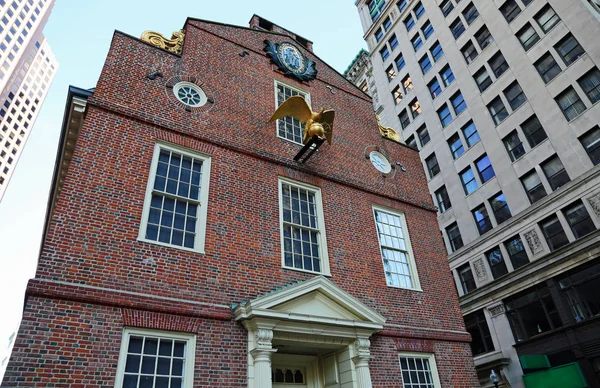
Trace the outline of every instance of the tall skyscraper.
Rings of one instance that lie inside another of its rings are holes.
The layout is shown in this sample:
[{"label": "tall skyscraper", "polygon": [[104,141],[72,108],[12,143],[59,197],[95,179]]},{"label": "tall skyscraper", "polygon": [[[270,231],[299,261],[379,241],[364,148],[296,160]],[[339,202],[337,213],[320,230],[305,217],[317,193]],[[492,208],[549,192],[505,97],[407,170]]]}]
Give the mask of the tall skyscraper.
[{"label": "tall skyscraper", "polygon": [[[396,128],[407,145],[419,150],[432,196],[439,209],[438,221],[444,237],[467,328],[473,337],[472,348],[481,383],[488,382],[493,368],[503,382],[519,387],[527,380],[552,375],[560,365],[581,370],[590,386],[600,386],[600,340],[598,334],[600,306],[594,294],[600,285],[599,237],[600,217],[600,89],[600,27],[597,0],[417,0],[413,1],[357,0],[356,3],[369,49],[380,103],[377,107],[383,123]],[[531,355],[539,355],[539,375],[531,375]]]},{"label": "tall skyscraper", "polygon": [[0,0],[0,105],[0,183],[0,202],[3,196],[27,140],[58,68],[58,64],[42,32],[54,5],[54,0],[22,0],[8,1]]}]

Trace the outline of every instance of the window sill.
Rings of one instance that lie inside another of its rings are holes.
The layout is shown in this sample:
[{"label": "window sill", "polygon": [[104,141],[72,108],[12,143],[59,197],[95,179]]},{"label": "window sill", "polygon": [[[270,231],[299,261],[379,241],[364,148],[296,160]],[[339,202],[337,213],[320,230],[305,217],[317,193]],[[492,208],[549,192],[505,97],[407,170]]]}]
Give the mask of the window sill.
[{"label": "window sill", "polygon": [[325,276],[328,277],[332,277],[331,273],[329,272],[319,272],[306,270],[293,267],[289,267],[284,265],[282,265],[282,268],[285,270],[290,270],[299,272],[308,273],[312,274]]},{"label": "window sill", "polygon": [[[534,150],[539,147],[543,144],[548,140],[548,137],[547,137],[539,143],[534,146],[534,147],[529,149],[529,151],[527,151],[517,159],[511,162],[513,163],[510,164],[514,165],[523,160],[525,160],[523,158],[527,156],[529,154]],[[521,143],[524,144],[528,144],[528,142],[526,143]]]},{"label": "window sill", "polygon": [[423,291],[420,287],[414,288],[400,287],[402,286],[395,286],[386,284],[388,288],[399,289],[403,290],[419,292],[423,292]]},{"label": "window sill", "polygon": [[179,250],[205,255],[205,253],[204,249],[199,250],[180,246],[176,245],[169,244],[157,241],[144,239],[145,238],[139,238],[138,236],[137,240],[138,242],[151,244]]},{"label": "window sill", "polygon": [[292,144],[302,147],[305,145],[301,143],[299,143],[281,136],[277,135],[277,139],[278,138]]},{"label": "window sill", "polygon": [[[590,110],[594,108],[596,105],[600,104],[600,100],[596,102],[589,107],[587,108],[576,117],[569,121],[568,120],[566,121],[570,124],[573,123],[583,116],[584,115]],[[588,98],[586,94],[585,96],[589,101],[589,96]],[[566,120],[566,117],[565,118]]]}]

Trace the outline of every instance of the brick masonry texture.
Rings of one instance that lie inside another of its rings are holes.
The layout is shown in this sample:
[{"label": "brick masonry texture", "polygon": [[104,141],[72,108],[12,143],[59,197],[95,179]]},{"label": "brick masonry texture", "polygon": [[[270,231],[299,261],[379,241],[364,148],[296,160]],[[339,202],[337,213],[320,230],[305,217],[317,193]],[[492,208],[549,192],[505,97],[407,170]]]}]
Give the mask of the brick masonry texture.
[{"label": "brick masonry texture", "polygon": [[[429,340],[434,349],[443,387],[477,387],[469,344],[431,198],[417,152],[380,137],[370,99],[309,51],[304,54],[317,63],[318,78],[309,82],[299,82],[280,73],[262,50],[265,38],[275,42],[291,40],[283,35],[188,19],[183,55],[177,56],[116,32],[88,110],[61,193],[46,233],[35,279],[30,281],[23,319],[3,384],[10,386],[113,386],[124,325],[197,333],[194,387],[241,387],[246,385],[247,331],[231,318],[231,306],[293,282],[309,279],[315,275],[282,268],[277,177],[287,177],[321,187],[331,278],[335,284],[387,318],[385,329],[372,338],[372,378],[374,387],[401,387],[398,359],[399,342]],[[137,241],[154,146],[160,140],[211,155],[205,255]],[[291,160],[301,147],[277,137],[275,124],[267,121],[275,110],[274,79],[310,93],[312,107],[336,110],[333,145],[324,144],[305,166]],[[423,292],[386,287],[372,209],[377,204],[405,213]],[[165,82],[178,73],[196,76],[214,96],[216,102],[210,111],[185,111],[171,99]],[[408,169],[391,177],[381,176],[365,156],[365,148],[375,145]],[[152,81],[145,76],[158,69],[165,76]]]}]

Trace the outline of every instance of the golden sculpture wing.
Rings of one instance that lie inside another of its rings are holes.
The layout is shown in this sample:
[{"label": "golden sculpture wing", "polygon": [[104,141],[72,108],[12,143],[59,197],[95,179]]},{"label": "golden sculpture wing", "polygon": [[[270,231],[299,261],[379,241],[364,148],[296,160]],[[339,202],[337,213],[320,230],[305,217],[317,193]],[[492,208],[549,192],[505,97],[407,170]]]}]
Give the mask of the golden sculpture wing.
[{"label": "golden sculpture wing", "polygon": [[335,115],[335,112],[332,110],[325,110],[321,115],[321,122],[323,126],[325,134],[328,144],[331,144],[332,140],[333,123]]},{"label": "golden sculpture wing", "polygon": [[304,123],[311,119],[312,115],[312,111],[304,98],[300,96],[292,96],[282,103],[277,109],[269,121],[273,121],[287,116],[291,116],[296,118]]}]

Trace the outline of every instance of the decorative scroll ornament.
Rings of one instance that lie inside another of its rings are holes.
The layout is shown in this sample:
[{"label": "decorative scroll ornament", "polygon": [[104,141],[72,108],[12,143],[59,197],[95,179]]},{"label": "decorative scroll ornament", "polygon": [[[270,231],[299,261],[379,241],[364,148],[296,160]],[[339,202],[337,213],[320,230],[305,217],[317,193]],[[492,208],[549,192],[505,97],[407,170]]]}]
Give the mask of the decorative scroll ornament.
[{"label": "decorative scroll ornament", "polygon": [[525,238],[530,249],[533,254],[536,254],[543,251],[544,249],[542,245],[539,237],[535,229],[532,229],[524,234]]},{"label": "decorative scroll ornament", "polygon": [[308,59],[296,46],[289,42],[273,43],[268,40],[264,40],[265,45],[264,50],[281,71],[283,71],[286,75],[290,75],[295,77],[302,81],[308,81],[316,78],[317,72],[315,68],[315,62]]},{"label": "decorative scroll ornament", "polygon": [[483,281],[487,280],[487,272],[484,264],[483,259],[479,259],[475,261],[474,260],[473,264],[477,278],[481,281]]},{"label": "decorative scroll ornament", "polygon": [[381,124],[380,118],[377,114],[376,116],[379,130],[382,136],[386,138],[394,141],[399,142],[401,141],[399,135],[394,129],[390,127],[386,127]]},{"label": "decorative scroll ornament", "polygon": [[587,200],[592,208],[596,216],[600,217],[600,193],[598,193],[588,198]]},{"label": "decorative scroll ornament", "polygon": [[183,47],[184,38],[185,34],[184,30],[181,30],[173,32],[171,39],[167,39],[161,34],[156,32],[150,31],[146,31],[141,35],[141,40],[149,43],[159,48],[167,50],[176,54],[181,54]]},{"label": "decorative scroll ornament", "polygon": [[370,357],[370,340],[367,338],[363,338],[359,337],[354,343],[355,348],[357,356],[362,357]]},{"label": "decorative scroll ornament", "polygon": [[257,349],[271,349],[272,347],[273,332],[272,330],[264,329],[257,329],[254,333],[255,336],[256,346]]}]

